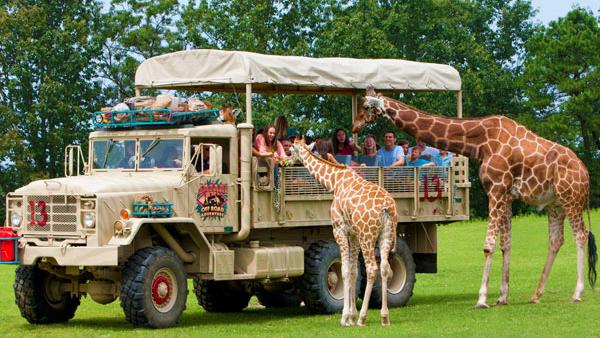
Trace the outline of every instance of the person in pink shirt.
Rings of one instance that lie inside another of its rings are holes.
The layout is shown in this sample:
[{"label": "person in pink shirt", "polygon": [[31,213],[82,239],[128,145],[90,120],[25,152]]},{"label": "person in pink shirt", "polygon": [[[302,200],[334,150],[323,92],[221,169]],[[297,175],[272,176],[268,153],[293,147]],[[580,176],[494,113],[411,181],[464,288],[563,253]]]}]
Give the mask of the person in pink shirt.
[{"label": "person in pink shirt", "polygon": [[282,160],[286,160],[287,158],[283,147],[280,141],[276,139],[276,128],[272,125],[268,125],[264,130],[262,134],[258,134],[255,139],[255,145],[256,151],[252,152],[256,156],[265,158],[272,157],[274,162],[278,163]]}]

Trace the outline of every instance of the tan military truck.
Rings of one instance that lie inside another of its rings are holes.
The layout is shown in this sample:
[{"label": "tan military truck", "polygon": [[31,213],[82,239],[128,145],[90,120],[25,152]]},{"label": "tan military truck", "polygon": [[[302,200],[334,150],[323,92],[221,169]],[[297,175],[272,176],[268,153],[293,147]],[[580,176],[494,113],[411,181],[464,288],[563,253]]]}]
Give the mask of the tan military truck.
[{"label": "tan military truck", "polygon": [[[32,323],[64,322],[73,317],[83,294],[104,305],[119,298],[127,320],[134,325],[154,327],[174,326],[184,310],[188,289],[187,278],[193,278],[193,288],[199,304],[207,311],[231,312],[244,310],[253,294],[266,307],[301,306],[319,314],[340,311],[343,305],[341,266],[338,248],[331,234],[329,208],[332,197],[302,166],[275,168],[272,162],[252,158],[252,99],[254,93],[347,95],[356,113],[357,98],[369,84],[383,92],[456,91],[460,117],[460,76],[451,66],[395,60],[370,60],[263,55],[254,53],[211,50],[190,50],[155,57],[141,63],[136,74],[136,93],[146,89],[158,89],[245,93],[245,121],[236,125],[220,123],[208,116],[193,123],[165,123],[165,119],[135,119],[136,111],[118,123],[96,116],[97,130],[89,134],[88,158],[77,145],[66,148],[65,177],[35,181],[6,195],[6,223],[18,236],[18,267],[14,285],[16,300],[23,317]],[[403,306],[412,295],[416,272],[436,273],[436,225],[469,219],[469,189],[467,159],[455,156],[450,167],[364,167],[355,169],[366,179],[384,186],[396,199],[399,212],[398,247],[393,258],[388,298],[391,306]],[[380,297],[375,289],[372,303],[377,307]]]}]

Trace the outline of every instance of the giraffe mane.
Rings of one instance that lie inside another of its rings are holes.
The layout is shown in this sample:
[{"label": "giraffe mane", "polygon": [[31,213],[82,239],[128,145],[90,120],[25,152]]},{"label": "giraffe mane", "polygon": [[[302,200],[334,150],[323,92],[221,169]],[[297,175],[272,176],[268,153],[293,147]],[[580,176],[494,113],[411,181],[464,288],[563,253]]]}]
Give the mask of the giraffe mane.
[{"label": "giraffe mane", "polygon": [[348,167],[346,165],[338,164],[331,162],[320,157],[315,155],[314,153],[309,150],[307,145],[303,144],[302,146],[308,151],[309,155],[313,157],[317,160],[321,162],[332,166],[337,168],[344,169],[348,169]]},{"label": "giraffe mane", "polygon": [[499,117],[503,115],[494,115],[475,117],[470,117],[462,118],[440,115],[435,115],[405,103],[405,102],[385,96],[381,96],[384,97],[388,100],[399,104],[404,107],[414,110],[422,114],[429,116],[439,116],[453,120],[467,121],[476,120],[481,120],[488,119],[494,117]]}]

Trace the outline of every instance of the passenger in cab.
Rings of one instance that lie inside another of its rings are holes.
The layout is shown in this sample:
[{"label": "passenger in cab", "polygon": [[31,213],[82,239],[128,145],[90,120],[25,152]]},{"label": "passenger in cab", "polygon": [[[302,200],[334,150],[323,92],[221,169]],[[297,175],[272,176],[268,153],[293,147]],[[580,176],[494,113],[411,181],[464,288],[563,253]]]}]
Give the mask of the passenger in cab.
[{"label": "passenger in cab", "polygon": [[381,156],[381,166],[400,166],[404,165],[404,153],[401,147],[395,144],[396,140],[394,132],[388,130],[384,135],[384,147],[380,148],[377,153]]},{"label": "passenger in cab", "polygon": [[177,148],[176,146],[170,145],[163,150],[161,157],[156,163],[156,167],[161,168],[182,168],[182,150]]}]

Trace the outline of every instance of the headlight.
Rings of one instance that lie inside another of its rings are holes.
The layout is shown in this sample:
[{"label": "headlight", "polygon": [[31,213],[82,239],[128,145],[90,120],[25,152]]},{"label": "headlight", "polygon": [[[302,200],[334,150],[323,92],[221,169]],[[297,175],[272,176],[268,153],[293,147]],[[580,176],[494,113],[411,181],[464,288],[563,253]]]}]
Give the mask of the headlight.
[{"label": "headlight", "polygon": [[12,227],[19,227],[21,223],[22,220],[22,216],[21,216],[19,211],[17,210],[12,210],[11,213],[11,223]]},{"label": "headlight", "polygon": [[94,213],[90,212],[87,212],[83,214],[83,223],[84,227],[89,228],[93,228],[95,225],[95,217]]}]

